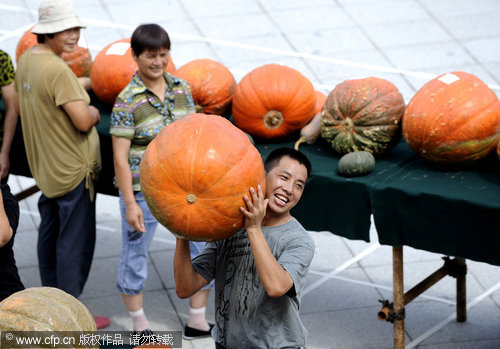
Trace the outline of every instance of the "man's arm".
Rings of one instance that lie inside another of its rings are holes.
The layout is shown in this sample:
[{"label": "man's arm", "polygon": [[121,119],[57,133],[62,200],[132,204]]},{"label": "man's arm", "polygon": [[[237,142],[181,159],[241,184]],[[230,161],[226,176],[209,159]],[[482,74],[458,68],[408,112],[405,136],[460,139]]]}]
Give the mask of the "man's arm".
[{"label": "man's arm", "polygon": [[3,140],[0,152],[0,178],[4,178],[8,174],[10,166],[9,154],[11,149],[12,142],[17,124],[19,112],[18,96],[14,86],[14,82],[13,82],[1,88],[3,102],[6,111],[5,115]]},{"label": "man's arm", "polygon": [[293,280],[289,273],[281,266],[272,253],[266,240],[261,227],[262,221],[265,215],[268,201],[268,199],[264,199],[264,195],[259,184],[257,193],[254,188],[250,188],[252,199],[251,201],[245,194],[244,199],[247,209],[241,208],[241,212],[245,215],[245,228],[247,232],[257,270],[260,280],[264,287],[269,297],[274,298],[279,297],[287,293],[293,285]]},{"label": "man's arm", "polygon": [[91,105],[87,106],[83,100],[76,100],[78,101],[73,101],[63,104],[62,106],[66,113],[68,114],[76,128],[83,132],[88,132],[91,128],[99,123],[100,119],[100,114],[98,109]]},{"label": "man's arm", "polygon": [[176,246],[174,254],[174,277],[176,289],[176,292],[179,298],[187,298],[193,295],[209,282],[195,271],[191,261],[190,252],[189,241],[181,238],[176,238]]}]

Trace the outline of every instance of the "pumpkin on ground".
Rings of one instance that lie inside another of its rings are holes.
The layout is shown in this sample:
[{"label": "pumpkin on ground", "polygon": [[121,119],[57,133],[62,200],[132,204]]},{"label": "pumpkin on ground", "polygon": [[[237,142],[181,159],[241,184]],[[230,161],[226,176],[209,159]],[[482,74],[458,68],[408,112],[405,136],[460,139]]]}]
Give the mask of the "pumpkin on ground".
[{"label": "pumpkin on ground", "polygon": [[356,151],[343,155],[340,159],[338,165],[338,171],[342,176],[351,177],[365,175],[369,173],[374,169],[375,165],[375,159],[371,152],[363,151]]},{"label": "pumpkin on ground", "polygon": [[400,122],[404,113],[405,103],[403,97],[396,86],[387,80],[375,77],[347,80],[339,84],[329,93],[321,114],[321,135],[331,146],[334,151],[341,155],[356,151],[369,151],[375,156],[379,156],[385,153],[395,145],[401,138],[401,129]]},{"label": "pumpkin on ground", "polygon": [[483,158],[494,150],[500,137],[500,101],[494,92],[487,85],[474,75],[458,71],[441,75],[426,83],[410,100],[403,117],[403,135],[406,141],[413,150],[424,158],[437,163],[446,164],[459,164],[471,162]]},{"label": "pumpkin on ground", "polygon": [[96,325],[91,314],[84,304],[74,297],[59,289],[50,287],[33,287],[17,292],[3,300],[0,304],[0,331],[96,331]]},{"label": "pumpkin on ground", "polygon": [[[75,50],[71,53],[62,53],[61,58],[65,61],[75,74],[78,77],[89,77],[90,71],[92,64],[92,58],[89,50],[85,47],[77,46]],[[31,33],[31,28],[26,31],[20,39],[16,47],[16,63],[23,53],[29,48],[37,45],[37,38],[36,34]]]},{"label": "pumpkin on ground", "polygon": [[316,98],[314,87],[308,79],[298,71],[283,65],[273,64],[268,64],[255,69],[243,77],[241,81],[237,84],[233,98],[232,109],[235,124],[250,135],[265,139],[280,138],[299,130],[314,117]]},{"label": "pumpkin on ground", "polygon": [[151,212],[159,222],[175,235],[194,241],[216,241],[231,236],[243,226],[244,216],[238,209],[245,206],[242,195],[249,194],[249,188],[260,184],[265,192],[265,173],[261,156],[245,134],[228,120],[220,116],[194,113],[178,120],[164,127],[147,148],[141,161],[141,188]]},{"label": "pumpkin on ground", "polygon": [[231,102],[236,84],[234,77],[227,67],[220,63],[210,59],[198,59],[184,64],[172,74],[183,79],[189,84],[195,104],[196,112],[198,113],[222,115],[226,112]]},{"label": "pumpkin on ground", "polygon": [[[132,57],[132,52],[130,44],[130,38],[125,38],[114,42],[103,48],[97,55],[94,60],[90,73],[90,77],[92,89],[100,100],[110,105],[113,105],[117,96],[127,85],[138,68],[137,64]],[[165,71],[171,73],[175,71],[175,66],[170,55],[169,55],[169,61]]]}]

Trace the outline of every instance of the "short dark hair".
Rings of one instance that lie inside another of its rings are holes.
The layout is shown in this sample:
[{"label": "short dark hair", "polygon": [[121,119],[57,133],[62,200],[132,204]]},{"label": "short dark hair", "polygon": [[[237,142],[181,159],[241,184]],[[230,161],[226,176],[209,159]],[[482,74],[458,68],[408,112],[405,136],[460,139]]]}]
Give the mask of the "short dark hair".
[{"label": "short dark hair", "polygon": [[134,54],[138,56],[143,52],[147,50],[156,51],[161,49],[165,49],[170,50],[171,42],[168,34],[162,27],[157,24],[140,24],[134,31],[131,37],[131,48]]},{"label": "short dark hair", "polygon": [[305,166],[307,170],[307,178],[309,178],[311,174],[312,170],[312,166],[310,161],[305,154],[293,148],[283,147],[285,148],[279,148],[272,151],[267,157],[264,163],[266,173],[269,173],[279,162],[283,157],[287,156]]},{"label": "short dark hair", "polygon": [[49,34],[36,34],[37,38],[37,43],[42,44],[40,43],[45,43],[45,36],[47,36],[47,37],[52,39],[53,37],[54,39],[55,34],[53,33]]}]

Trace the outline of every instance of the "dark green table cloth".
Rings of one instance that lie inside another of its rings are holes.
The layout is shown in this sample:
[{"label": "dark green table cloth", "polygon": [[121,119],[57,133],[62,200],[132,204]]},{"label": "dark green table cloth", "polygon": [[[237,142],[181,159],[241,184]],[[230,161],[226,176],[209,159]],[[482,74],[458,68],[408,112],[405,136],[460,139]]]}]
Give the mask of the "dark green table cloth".
[{"label": "dark green table cloth", "polygon": [[[441,168],[422,159],[402,140],[385,158],[377,160],[374,170],[366,176],[347,178],[340,176],[337,171],[339,157],[334,155],[325,141],[312,145],[303,145],[299,148],[310,158],[313,166],[312,175],[306,187],[303,197],[292,213],[308,230],[325,231],[351,239],[369,241],[370,217],[373,213],[380,243],[393,246],[405,245],[433,252],[500,265],[500,161],[493,155],[469,168]],[[112,183],[114,174],[111,141],[109,134],[109,113],[111,108],[100,103],[93,97],[93,103],[101,110],[101,121],[98,127],[100,137],[103,168],[96,188],[98,192],[111,195],[118,195]],[[18,175],[31,176],[26,161],[20,128],[18,126],[11,155],[11,172]],[[256,140],[256,147],[264,158],[275,148],[283,146],[294,147],[294,137],[281,143],[263,143]]]}]

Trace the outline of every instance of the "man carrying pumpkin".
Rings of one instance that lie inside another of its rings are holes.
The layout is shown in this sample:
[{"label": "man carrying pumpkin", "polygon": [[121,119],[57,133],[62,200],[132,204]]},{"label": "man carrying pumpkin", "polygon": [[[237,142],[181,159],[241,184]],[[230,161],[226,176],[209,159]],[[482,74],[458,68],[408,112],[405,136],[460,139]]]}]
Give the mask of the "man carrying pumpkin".
[{"label": "man carrying pumpkin", "polygon": [[178,237],[174,257],[174,274],[177,295],[182,298],[189,297],[215,278],[216,325],[212,332],[217,348],[298,348],[305,345],[307,333],[299,317],[299,305],[305,278],[314,254],[314,242],[308,233],[289,212],[299,202],[311,170],[311,165],[307,157],[300,152],[290,148],[281,148],[273,151],[265,160],[266,180],[266,193],[259,185],[257,189],[250,188],[250,196],[243,196],[246,207],[241,207],[240,211],[244,216],[244,228],[231,237],[226,239],[208,243],[198,256],[191,261],[188,241]]}]

